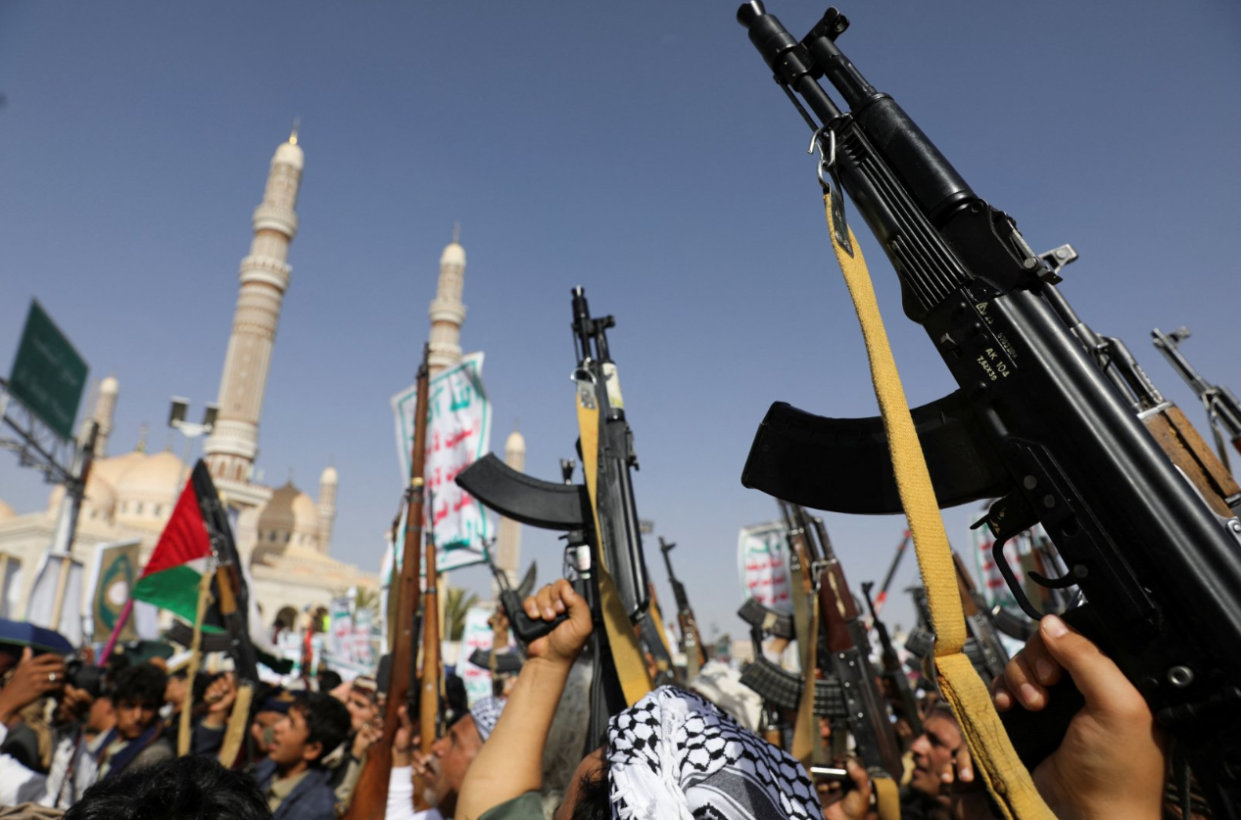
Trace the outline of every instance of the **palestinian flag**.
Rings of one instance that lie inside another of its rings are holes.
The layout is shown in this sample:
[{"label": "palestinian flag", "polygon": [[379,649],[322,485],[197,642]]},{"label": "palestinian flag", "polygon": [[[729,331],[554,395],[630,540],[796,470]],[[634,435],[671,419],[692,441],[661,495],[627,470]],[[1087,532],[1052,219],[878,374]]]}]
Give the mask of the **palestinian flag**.
[{"label": "palestinian flag", "polygon": [[[211,543],[196,486],[199,482],[192,480],[185,487],[163,532],[131,593],[132,599],[144,601],[171,612],[192,624],[196,618],[199,587],[211,553]],[[206,472],[205,466],[200,460],[194,468],[195,478],[200,470]]]},{"label": "palestinian flag", "polygon": [[[270,668],[282,674],[292,667],[292,663],[281,659],[265,633],[256,605],[249,597],[249,578],[236,547],[228,517],[204,461],[199,460],[147,564],[132,591],[131,597],[170,611],[192,626],[196,617],[199,587],[214,544],[216,565],[226,578],[235,607],[231,612],[223,612],[221,607],[220,572],[211,580],[211,600],[203,619],[203,646],[206,651],[227,651],[234,656],[242,680],[257,680],[256,662],[259,658]],[[193,629],[175,621],[168,638],[188,646]]]}]

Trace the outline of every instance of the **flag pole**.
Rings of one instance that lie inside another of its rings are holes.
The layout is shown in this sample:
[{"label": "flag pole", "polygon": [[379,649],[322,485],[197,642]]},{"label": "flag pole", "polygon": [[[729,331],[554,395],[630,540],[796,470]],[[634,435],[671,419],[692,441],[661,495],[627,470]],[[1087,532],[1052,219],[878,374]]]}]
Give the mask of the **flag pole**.
[{"label": "flag pole", "polygon": [[193,627],[193,632],[187,676],[187,685],[180,717],[180,728],[177,741],[177,756],[189,755],[192,733],[193,685],[201,663],[201,646],[202,628],[206,610],[210,599],[210,589],[213,573],[206,567],[200,580],[195,621]]},{"label": "flag pole", "polygon": [[98,660],[98,666],[102,668],[105,664],[114,649],[120,635],[131,614],[134,604],[134,600],[132,597],[127,599],[124,607],[120,615]]}]

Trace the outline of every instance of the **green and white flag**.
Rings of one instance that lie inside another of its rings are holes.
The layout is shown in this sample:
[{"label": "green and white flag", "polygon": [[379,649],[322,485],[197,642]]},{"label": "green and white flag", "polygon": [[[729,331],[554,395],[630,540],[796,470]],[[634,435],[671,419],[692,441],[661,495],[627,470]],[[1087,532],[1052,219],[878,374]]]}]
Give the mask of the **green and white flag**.
[{"label": "green and white flag", "polygon": [[[473,353],[464,357],[461,363],[431,378],[429,382],[428,421],[425,473],[426,496],[424,530],[432,531],[437,549],[437,569],[443,571],[485,561],[485,545],[492,537],[494,525],[482,504],[455,484],[456,476],[490,451],[491,409],[481,378],[483,353]],[[408,481],[413,442],[416,387],[412,386],[391,398],[396,424],[397,448],[403,483]],[[398,546],[404,543],[403,523],[397,539]],[[398,570],[401,551],[397,549]]]}]

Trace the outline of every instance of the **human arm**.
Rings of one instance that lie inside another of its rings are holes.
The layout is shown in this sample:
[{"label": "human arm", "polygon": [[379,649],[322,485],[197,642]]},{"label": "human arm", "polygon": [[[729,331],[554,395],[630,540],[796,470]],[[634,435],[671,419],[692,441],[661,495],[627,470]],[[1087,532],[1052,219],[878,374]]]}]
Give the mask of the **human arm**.
[{"label": "human arm", "polygon": [[1166,742],[1144,698],[1113,662],[1095,644],[1054,616],[1045,616],[1037,632],[994,683],[994,698],[998,710],[1006,711],[1017,705],[1038,712],[1048,704],[1048,688],[1068,673],[1085,700],[1085,706],[1075,715],[1059,748],[1036,768],[1032,776],[1040,793],[1060,820],[1088,820],[1123,817],[1133,820],[1161,818],[1166,768]]},{"label": "human arm", "polygon": [[22,657],[8,682],[0,691],[0,723],[7,727],[10,721],[23,709],[31,703],[43,697],[56,695],[63,689],[66,672],[65,659],[53,654],[34,655],[28,646],[23,651]]},{"label": "human arm", "polygon": [[475,820],[488,810],[528,792],[539,790],[542,784],[542,757],[548,731],[573,663],[582,650],[592,631],[591,613],[585,600],[576,593],[568,581],[561,579],[526,600],[523,605],[527,615],[536,620],[552,620],[558,615],[567,613],[569,617],[549,634],[528,644],[526,660],[500,719],[468,771],[460,791],[456,812],[458,817]]},{"label": "human arm", "polygon": [[230,672],[219,677],[208,686],[204,694],[204,700],[208,705],[208,709],[201,722],[202,727],[211,730],[222,730],[226,727],[231,709],[237,698],[237,688],[235,678]]}]

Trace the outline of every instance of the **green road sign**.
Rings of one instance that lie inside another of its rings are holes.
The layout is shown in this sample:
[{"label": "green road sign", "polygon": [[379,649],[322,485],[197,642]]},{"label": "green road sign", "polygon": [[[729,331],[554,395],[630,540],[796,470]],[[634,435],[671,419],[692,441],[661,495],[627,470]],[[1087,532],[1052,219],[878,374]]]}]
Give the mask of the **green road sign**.
[{"label": "green road sign", "polygon": [[19,401],[37,418],[63,439],[70,439],[88,372],[86,363],[35,299],[31,304],[9,379],[8,390],[11,396]]}]

